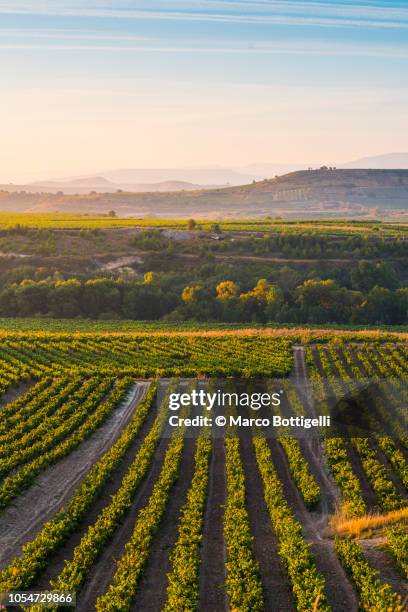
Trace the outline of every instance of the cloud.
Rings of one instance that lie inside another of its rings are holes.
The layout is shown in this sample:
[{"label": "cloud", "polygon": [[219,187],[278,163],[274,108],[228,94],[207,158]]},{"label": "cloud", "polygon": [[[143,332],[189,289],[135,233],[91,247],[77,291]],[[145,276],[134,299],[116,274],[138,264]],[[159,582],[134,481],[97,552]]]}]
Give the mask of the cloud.
[{"label": "cloud", "polygon": [[116,9],[114,2],[88,2],[85,7],[83,3],[55,0],[51,2],[47,1],[40,3],[27,1],[16,4],[0,0],[0,13],[19,15],[24,14],[58,16],[72,16],[117,19],[137,19],[231,23],[264,24],[295,26],[334,27],[341,28],[348,27],[383,28],[404,29],[408,28],[408,10],[397,6],[372,4],[346,4],[338,2],[330,5],[326,2],[273,1],[257,0],[253,2],[234,0],[230,2],[226,0],[207,0],[207,2],[186,2],[178,1],[172,3],[172,10],[168,10],[168,3],[152,0],[148,3],[140,2],[139,9],[133,9],[130,2],[124,2],[121,9]]},{"label": "cloud", "polygon": [[308,41],[300,41],[289,43],[260,43],[214,44],[214,41],[187,40],[175,42],[161,40],[159,45],[158,39],[104,34],[94,34],[54,32],[34,31],[5,34],[0,30],[3,40],[0,44],[0,50],[52,50],[128,52],[147,52],[223,54],[295,55],[330,56],[398,58],[404,59],[408,57],[408,48],[403,46],[388,46],[363,44],[315,43]]},{"label": "cloud", "polygon": [[102,31],[68,28],[0,28],[0,49],[18,50],[23,49],[45,49],[81,51],[144,52],[153,52],[249,54],[260,54],[335,56],[402,58],[408,58],[408,46],[379,43],[314,41],[308,40],[277,41],[245,40],[232,42],[220,40],[216,43],[212,40],[186,38],[170,39],[137,35],[115,31]]}]

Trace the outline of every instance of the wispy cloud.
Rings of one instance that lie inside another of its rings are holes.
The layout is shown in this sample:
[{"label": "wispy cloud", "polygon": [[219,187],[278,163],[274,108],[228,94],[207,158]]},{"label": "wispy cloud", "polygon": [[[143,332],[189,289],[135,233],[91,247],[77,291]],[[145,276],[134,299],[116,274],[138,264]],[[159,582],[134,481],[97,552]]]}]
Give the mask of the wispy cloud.
[{"label": "wispy cloud", "polygon": [[310,41],[282,42],[271,43],[267,42],[224,44],[204,40],[164,41],[153,38],[125,35],[94,33],[50,31],[39,31],[31,30],[17,33],[13,30],[8,31],[0,30],[1,39],[0,50],[18,50],[22,49],[87,51],[132,52],[151,52],[223,54],[294,55],[368,57],[399,58],[403,59],[408,58],[408,48],[404,46],[392,46],[361,44],[350,45],[339,43],[315,43]]},{"label": "wispy cloud", "polygon": [[318,2],[303,2],[254,0],[254,2],[243,1],[209,0],[205,2],[173,2],[170,11],[168,4],[161,1],[139,2],[139,8],[131,8],[134,3],[124,2],[120,10],[113,2],[96,2],[90,1],[86,4],[70,1],[54,2],[45,1],[41,3],[25,1],[18,4],[0,1],[0,13],[19,15],[23,14],[36,15],[90,17],[112,19],[135,19],[236,23],[326,27],[353,27],[407,29],[408,25],[408,10],[399,6],[371,4],[353,4]]},{"label": "wispy cloud", "polygon": [[59,28],[49,29],[42,29],[26,28],[22,29],[10,28],[0,28],[0,39],[36,39],[77,40],[98,41],[103,40],[108,41],[110,40],[119,42],[158,41],[157,38],[125,34],[127,33],[101,32],[74,29],[68,30]]}]

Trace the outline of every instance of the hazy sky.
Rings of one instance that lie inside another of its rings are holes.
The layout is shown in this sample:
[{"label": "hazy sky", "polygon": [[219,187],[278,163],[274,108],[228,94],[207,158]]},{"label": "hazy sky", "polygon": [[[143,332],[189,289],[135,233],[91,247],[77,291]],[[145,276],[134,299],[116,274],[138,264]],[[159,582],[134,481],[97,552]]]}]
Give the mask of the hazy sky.
[{"label": "hazy sky", "polygon": [[237,166],[259,161],[290,163],[337,163],[368,155],[408,150],[408,2],[365,0],[358,1],[232,0],[11,0],[0,0],[0,180],[14,180],[86,173],[121,167],[163,167],[217,165]]}]

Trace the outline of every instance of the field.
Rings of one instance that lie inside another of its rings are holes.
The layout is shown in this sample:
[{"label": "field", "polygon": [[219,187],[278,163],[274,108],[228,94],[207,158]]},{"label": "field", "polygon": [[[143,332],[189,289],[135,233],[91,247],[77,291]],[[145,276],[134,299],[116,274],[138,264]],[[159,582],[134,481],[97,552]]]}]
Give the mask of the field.
[{"label": "field", "polygon": [[[111,321],[110,330],[136,331],[157,321],[171,329],[210,325],[221,328],[269,326],[274,328],[321,327],[340,326],[344,329],[388,328],[403,330],[408,322],[408,244],[405,226],[377,222],[319,221],[310,222],[273,220],[262,220],[204,222],[189,220],[169,222],[151,219],[127,219],[105,216],[93,217],[69,215],[0,214],[0,319],[31,318],[33,329],[51,326],[58,331],[57,319],[75,319],[75,329],[100,330],[100,322]],[[15,323],[6,321],[2,324],[10,330]]]},{"label": "field", "polygon": [[[408,536],[406,531],[408,470],[407,399],[407,346],[405,334],[301,331],[271,333],[216,330],[204,331],[110,332],[92,330],[36,332],[28,329],[1,332],[0,373],[0,591],[27,590],[75,591],[78,610],[240,610],[404,610],[407,598]],[[272,378],[279,379],[285,398],[274,414],[314,417],[325,412],[331,398],[353,397],[352,407],[365,415],[372,436],[354,436],[270,437],[255,429],[245,436],[239,428],[222,437],[212,437],[203,429],[195,440],[182,429],[174,437],[162,436],[170,391],[221,387],[231,391],[244,381],[248,388],[269,390]],[[374,395],[355,394],[356,381],[378,382]],[[365,400],[370,410],[361,410]]]},{"label": "field", "polygon": [[280,335],[298,338],[322,336],[326,339],[331,335],[340,335],[352,338],[367,336],[385,340],[397,337],[405,339],[408,332],[408,325],[394,326],[345,325],[341,326],[333,324],[317,325],[309,324],[300,329],[297,325],[286,325],[274,326],[252,323],[232,323],[187,321],[183,322],[126,320],[56,319],[42,317],[30,318],[8,318],[0,318],[0,337],[3,332],[21,334],[27,333],[48,334],[92,334],[96,333],[100,334],[163,335],[175,334],[182,335],[271,335],[275,336]]},{"label": "field", "polygon": [[[278,231],[293,232],[307,230],[313,230],[321,232],[346,234],[361,233],[388,235],[405,235],[408,231],[408,225],[404,223],[384,223],[377,220],[333,219],[311,219],[307,220],[297,219],[265,219],[261,220],[249,219],[234,220],[230,219],[198,219],[196,221],[199,227],[205,230],[210,230],[216,223],[224,231]],[[19,225],[28,228],[51,229],[90,229],[138,227],[143,228],[164,228],[187,229],[189,222],[185,219],[163,219],[109,216],[108,214],[100,215],[60,213],[25,213],[0,212],[0,228],[10,229]]]}]

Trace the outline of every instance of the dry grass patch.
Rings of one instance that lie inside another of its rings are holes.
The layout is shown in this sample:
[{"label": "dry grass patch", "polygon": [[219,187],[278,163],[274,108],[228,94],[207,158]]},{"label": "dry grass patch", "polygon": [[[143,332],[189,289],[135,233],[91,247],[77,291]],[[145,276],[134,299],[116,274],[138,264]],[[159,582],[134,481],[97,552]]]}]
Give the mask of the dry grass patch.
[{"label": "dry grass patch", "polygon": [[330,526],[333,533],[342,536],[350,535],[356,537],[364,537],[372,533],[373,531],[388,527],[396,523],[408,523],[408,506],[403,508],[389,512],[385,514],[368,514],[361,517],[350,519],[345,518],[343,514],[335,514],[330,522]]}]

